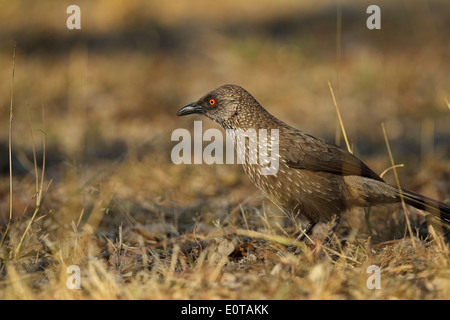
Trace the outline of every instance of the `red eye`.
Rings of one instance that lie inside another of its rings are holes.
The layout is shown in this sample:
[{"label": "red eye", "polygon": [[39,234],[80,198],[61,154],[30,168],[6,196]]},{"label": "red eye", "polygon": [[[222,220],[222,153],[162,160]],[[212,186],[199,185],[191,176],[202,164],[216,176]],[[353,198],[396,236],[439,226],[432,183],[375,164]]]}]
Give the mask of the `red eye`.
[{"label": "red eye", "polygon": [[209,102],[210,105],[213,106],[216,104],[216,100],[214,99],[210,99]]}]

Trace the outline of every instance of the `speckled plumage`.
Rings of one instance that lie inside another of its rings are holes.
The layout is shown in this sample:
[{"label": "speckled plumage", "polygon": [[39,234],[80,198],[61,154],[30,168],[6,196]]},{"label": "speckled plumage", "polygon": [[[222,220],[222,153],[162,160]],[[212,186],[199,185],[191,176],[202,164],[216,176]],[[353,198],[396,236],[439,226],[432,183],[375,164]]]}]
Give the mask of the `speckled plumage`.
[{"label": "speckled plumage", "polygon": [[[340,216],[341,213],[355,206],[364,206],[400,202],[400,193],[397,188],[386,183],[360,160],[345,150],[292,127],[271,115],[244,89],[236,85],[224,85],[213,90],[195,102],[181,109],[177,115],[200,113],[215,121],[225,129],[257,130],[266,129],[269,133],[271,129],[279,129],[279,168],[275,175],[261,175],[259,168],[264,167],[260,163],[250,164],[247,151],[243,167],[252,182],[271,200],[287,214],[306,218],[313,225],[320,221],[330,221],[334,215]],[[403,189],[402,191],[405,202],[420,209],[427,210],[444,223],[450,223],[450,207],[443,203]],[[267,144],[270,150],[271,142],[269,137]],[[211,104],[213,98],[215,105]]]}]

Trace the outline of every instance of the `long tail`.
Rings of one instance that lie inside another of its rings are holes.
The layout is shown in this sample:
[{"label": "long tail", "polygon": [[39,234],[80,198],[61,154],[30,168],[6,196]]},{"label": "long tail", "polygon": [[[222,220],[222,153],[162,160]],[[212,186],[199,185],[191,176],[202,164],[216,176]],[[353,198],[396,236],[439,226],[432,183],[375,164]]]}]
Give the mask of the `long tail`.
[{"label": "long tail", "polygon": [[418,209],[426,211],[433,215],[437,219],[441,222],[449,226],[450,226],[450,206],[444,203],[427,197],[410,191],[402,188],[402,192],[405,203],[406,203]]}]

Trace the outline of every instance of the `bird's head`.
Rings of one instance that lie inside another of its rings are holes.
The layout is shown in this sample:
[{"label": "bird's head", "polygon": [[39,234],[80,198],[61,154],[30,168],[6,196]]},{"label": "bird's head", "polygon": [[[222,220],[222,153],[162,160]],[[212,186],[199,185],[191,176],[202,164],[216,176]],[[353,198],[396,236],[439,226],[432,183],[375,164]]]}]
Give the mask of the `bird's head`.
[{"label": "bird's head", "polygon": [[179,110],[177,114],[179,116],[194,114],[202,114],[213,120],[225,128],[230,125],[226,125],[234,118],[239,115],[239,111],[246,106],[253,105],[256,101],[246,90],[239,86],[235,85],[223,85],[207,93],[196,102],[187,105]]}]

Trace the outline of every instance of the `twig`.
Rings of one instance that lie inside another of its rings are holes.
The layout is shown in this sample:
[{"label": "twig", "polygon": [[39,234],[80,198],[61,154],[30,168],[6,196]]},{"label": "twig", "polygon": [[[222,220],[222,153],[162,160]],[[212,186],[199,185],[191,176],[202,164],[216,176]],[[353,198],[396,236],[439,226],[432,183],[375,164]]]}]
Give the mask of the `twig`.
[{"label": "twig", "polygon": [[16,256],[20,251],[27,234],[31,226],[35,220],[37,215],[40,210],[41,203],[43,190],[43,184],[45,169],[46,137],[45,133],[43,131],[43,164],[40,184],[39,182],[39,178],[37,164],[35,144],[34,136],[33,131],[31,125],[31,116],[30,111],[28,105],[27,107],[29,118],[30,133],[32,142],[34,163],[35,174],[36,184],[36,206],[32,216],[25,230],[15,251]]},{"label": "twig", "polygon": [[13,185],[12,162],[12,133],[13,111],[13,105],[14,85],[15,65],[16,45],[14,45],[13,57],[12,68],[11,87],[10,106],[10,110],[9,133],[9,174],[10,196],[10,200],[9,207],[10,205],[9,216],[9,220],[4,234],[1,242],[0,247],[2,247],[7,236],[10,226],[12,220],[13,202]]},{"label": "twig", "polygon": [[387,135],[384,123],[382,123],[382,128],[385,141],[390,159],[392,166],[396,183],[398,188],[401,201],[402,205],[404,211],[407,224],[408,231],[410,235],[412,242],[413,248],[416,249],[416,246],[414,241],[413,240],[413,235],[407,209],[405,204],[402,190],[397,173],[396,168],[396,166],[394,162]]},{"label": "twig", "polygon": [[350,153],[353,153],[349,144],[346,133],[343,123],[338,106],[336,100],[332,87],[330,82],[328,80],[328,83],[336,109],[337,113],[341,128],[343,133],[344,139],[346,143],[347,148]]},{"label": "twig", "polygon": [[383,171],[380,175],[381,178],[383,178],[383,177],[389,170],[399,167],[404,167],[404,164],[396,164],[398,165],[392,166]]}]

